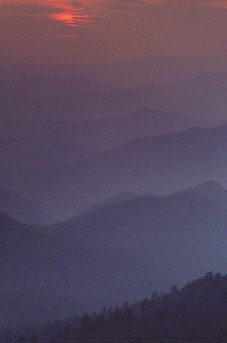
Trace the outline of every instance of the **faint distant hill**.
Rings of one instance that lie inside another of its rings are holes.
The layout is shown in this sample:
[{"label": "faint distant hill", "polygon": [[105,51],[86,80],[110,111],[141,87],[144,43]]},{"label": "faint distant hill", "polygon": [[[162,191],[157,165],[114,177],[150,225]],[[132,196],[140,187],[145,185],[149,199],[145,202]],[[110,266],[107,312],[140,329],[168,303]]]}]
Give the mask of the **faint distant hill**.
[{"label": "faint distant hill", "polygon": [[[16,72],[8,74],[3,70],[1,71],[0,104],[0,113],[2,118],[13,119],[23,118],[24,120],[51,117],[60,120],[65,119],[73,121],[86,119],[124,115],[142,108],[155,108],[201,118],[208,118],[218,117],[225,120],[226,110],[225,84],[215,80],[221,79],[220,75],[227,73],[226,54],[218,56],[205,56],[189,58],[170,56],[159,56],[130,61],[122,61],[97,65],[81,65],[70,71],[40,71],[39,75],[35,72],[35,68],[26,73],[25,71],[20,73]],[[210,74],[219,75],[214,77],[213,81],[208,78],[201,82],[204,77],[200,74]],[[194,85],[190,81],[194,77]],[[203,94],[204,90],[208,90],[207,94]]]},{"label": "faint distant hill", "polygon": [[202,73],[213,72],[223,72],[223,70],[227,71],[226,52],[224,54],[207,56],[185,57],[164,55],[162,56],[152,56],[140,59],[130,60],[124,60],[116,62],[105,63],[92,65],[85,64],[80,66],[81,73],[86,77],[100,82],[111,83],[114,85],[128,88],[139,84],[144,84],[152,82],[172,82],[185,80]]},{"label": "faint distant hill", "polygon": [[160,101],[162,97],[159,91],[155,89],[151,89],[146,97],[143,92],[136,96],[128,93],[120,88],[98,82],[92,81],[79,75],[67,72],[65,73],[57,72],[53,74],[45,73],[38,75],[34,72],[32,73],[19,75],[17,72],[15,75],[7,76],[1,75],[1,83],[5,87],[1,87],[0,100],[0,109],[1,117],[7,119],[33,119],[51,117],[60,120],[64,119],[73,120],[82,120],[90,118],[96,118],[114,116],[128,113],[136,108],[140,108],[146,104],[151,106]]},{"label": "faint distant hill", "polygon": [[[196,119],[192,119],[183,115],[172,112],[164,111],[153,108],[142,108],[129,114],[115,117],[89,120],[78,122],[59,121],[51,119],[44,119],[32,121],[3,121],[0,128],[1,136],[13,140],[22,140],[21,144],[29,138],[35,142],[37,140],[36,156],[39,145],[44,146],[45,140],[47,145],[47,149],[52,150],[54,155],[55,150],[60,152],[65,150],[66,157],[70,152],[73,156],[73,149],[77,158],[79,148],[76,144],[86,146],[81,148],[81,155],[83,158],[83,153],[88,156],[85,152],[85,147],[89,146],[94,149],[105,149],[120,145],[129,140],[148,135],[156,135],[169,132],[178,131],[189,128],[193,126],[205,126],[209,123]],[[62,163],[64,163],[64,156],[62,156]],[[61,150],[58,146],[62,144]]]},{"label": "faint distant hill", "polygon": [[[227,81],[226,73],[227,73],[226,53],[218,56],[204,56],[188,58],[173,56],[157,56],[141,59],[129,61],[123,61],[94,65],[83,65],[81,69],[83,75],[100,82],[104,82],[118,86],[124,87],[128,90],[133,91],[137,90],[137,97],[140,92],[140,96],[150,93],[150,99],[155,90],[159,93],[159,98],[153,96],[153,106],[167,110],[199,118],[214,119],[226,120],[226,106],[227,106],[225,93]],[[144,106],[149,106],[149,100],[144,97]]]},{"label": "faint distant hill", "polygon": [[153,108],[145,107],[126,115],[109,118],[90,121],[78,124],[79,137],[80,137],[82,144],[87,144],[99,148],[109,148],[123,144],[127,141],[135,138],[152,135],[157,135],[169,132],[180,131],[195,126],[206,126],[207,122],[194,119],[192,119],[183,115],[172,112],[165,111]]},{"label": "faint distant hill", "polygon": [[[91,81],[84,77],[71,72],[53,71],[48,72],[44,71],[37,73],[33,69],[28,72],[24,71],[19,74],[17,69],[15,72],[8,73],[1,71],[1,85],[5,84],[1,88],[0,102],[1,106],[1,114],[6,118],[16,118],[21,117],[25,119],[30,119],[40,117],[58,116],[60,118],[67,115],[81,118],[91,116],[93,107],[93,112],[98,114],[101,111],[108,105],[111,111],[111,99],[110,95],[116,91],[115,87],[106,85],[99,82]],[[101,98],[104,104],[100,101]]]},{"label": "faint distant hill", "polygon": [[54,128],[49,127],[49,132],[44,132],[39,137],[35,137],[35,132],[27,132],[27,136],[23,137],[13,137],[2,139],[0,139],[0,147],[1,151],[0,162],[1,167],[6,166],[20,166],[26,168],[40,168],[58,165],[64,163],[73,163],[79,160],[86,159],[96,156],[99,152],[97,150],[83,146],[72,141],[67,140],[67,135],[64,140],[62,140],[57,138],[57,134],[54,132]]},{"label": "faint distant hill", "polygon": [[225,207],[227,210],[227,190],[218,183],[216,182],[211,181],[207,181],[195,187],[190,188],[183,192],[195,193],[200,194],[200,195],[212,200],[219,205]]},{"label": "faint distant hill", "polygon": [[[205,73],[184,81],[166,84],[160,84],[162,91],[170,101],[167,101],[169,105],[169,109],[173,111],[183,113],[188,116],[213,120],[221,120],[226,122],[227,110],[226,90],[227,86],[227,73],[226,72],[212,73]],[[156,85],[157,89],[158,85]]]},{"label": "faint distant hill", "polygon": [[0,187],[0,210],[6,214],[23,223],[28,224],[35,224],[40,225],[49,224],[53,223],[57,221],[57,219],[49,214],[44,210],[30,201],[20,196],[12,190]]}]

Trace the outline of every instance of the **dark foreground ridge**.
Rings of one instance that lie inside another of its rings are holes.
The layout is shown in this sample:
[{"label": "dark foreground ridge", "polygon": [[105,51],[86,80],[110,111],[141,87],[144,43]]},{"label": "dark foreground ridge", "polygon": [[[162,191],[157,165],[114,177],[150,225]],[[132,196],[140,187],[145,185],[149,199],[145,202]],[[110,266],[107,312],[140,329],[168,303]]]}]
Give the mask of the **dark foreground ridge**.
[{"label": "dark foreground ridge", "polygon": [[193,281],[180,289],[175,286],[172,287],[169,293],[161,294],[155,293],[148,299],[130,305],[126,303],[123,307],[109,308],[104,308],[99,314],[95,313],[61,321],[55,321],[39,327],[8,329],[2,331],[1,340],[2,343],[24,343],[28,342],[35,343],[102,343],[106,342],[111,343],[163,343],[167,342],[176,343],[227,343],[227,275],[223,276],[219,273],[215,274],[207,272],[204,277]]}]

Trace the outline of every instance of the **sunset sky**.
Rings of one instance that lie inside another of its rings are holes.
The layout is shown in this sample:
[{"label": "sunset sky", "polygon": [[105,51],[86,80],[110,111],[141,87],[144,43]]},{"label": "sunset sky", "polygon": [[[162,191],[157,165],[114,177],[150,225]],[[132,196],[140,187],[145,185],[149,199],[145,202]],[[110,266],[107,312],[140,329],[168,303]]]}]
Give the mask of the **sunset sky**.
[{"label": "sunset sky", "polygon": [[0,0],[0,43],[2,64],[23,63],[54,63],[58,64],[65,63],[88,62],[92,63],[126,59],[132,59],[146,56],[164,54],[187,56],[206,54],[218,54],[224,52],[227,41],[227,0],[221,0],[112,0]]}]

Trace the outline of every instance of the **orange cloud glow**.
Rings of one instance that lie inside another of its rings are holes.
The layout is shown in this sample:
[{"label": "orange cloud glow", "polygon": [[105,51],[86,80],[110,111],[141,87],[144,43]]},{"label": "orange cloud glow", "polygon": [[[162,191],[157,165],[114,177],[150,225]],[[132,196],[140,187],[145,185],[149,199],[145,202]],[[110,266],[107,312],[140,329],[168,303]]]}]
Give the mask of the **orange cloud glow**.
[{"label": "orange cloud glow", "polygon": [[201,0],[197,1],[191,0],[77,0],[4,0],[0,0],[0,5],[10,6],[16,8],[16,14],[20,14],[19,8],[23,9],[25,15],[48,18],[65,24],[67,26],[76,26],[87,23],[87,22],[95,17],[109,16],[112,11],[122,12],[125,16],[125,9],[132,10],[136,10],[144,7],[149,9],[149,6],[160,6],[164,8],[183,8],[186,6],[198,8],[205,7],[227,8],[227,0]]},{"label": "orange cloud glow", "polygon": [[52,8],[56,10],[56,13],[50,14],[49,13],[48,17],[64,23],[68,26],[77,26],[87,22],[91,17],[87,12],[85,4],[81,2],[77,2],[73,3],[72,1],[48,0],[50,1],[46,1],[47,5]]},{"label": "orange cloud glow", "polygon": [[[77,26],[87,22],[88,20],[92,18],[90,11],[94,4],[92,1],[86,0],[77,1],[69,0],[11,0],[0,0],[0,6],[5,6],[14,13],[12,14],[20,15],[41,17],[51,19],[60,22],[64,23],[68,26]],[[94,2],[97,3],[97,1]]]}]

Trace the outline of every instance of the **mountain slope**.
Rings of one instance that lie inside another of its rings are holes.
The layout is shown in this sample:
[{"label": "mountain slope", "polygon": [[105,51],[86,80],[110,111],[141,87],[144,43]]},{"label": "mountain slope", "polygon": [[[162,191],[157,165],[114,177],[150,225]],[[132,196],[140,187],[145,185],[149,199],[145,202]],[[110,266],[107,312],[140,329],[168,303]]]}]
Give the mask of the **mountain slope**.
[{"label": "mountain slope", "polygon": [[125,202],[131,199],[135,198],[139,196],[140,195],[132,191],[122,191],[122,192],[115,194],[102,202],[96,204],[90,207],[86,210],[85,209],[85,213],[88,212],[103,208],[104,207],[108,205],[109,205],[121,202]]},{"label": "mountain slope", "polygon": [[[114,304],[126,298],[131,299],[136,298],[149,291],[150,287],[165,287],[168,282],[160,275],[155,262],[126,249],[114,248],[82,243],[64,234],[51,234],[19,223],[7,216],[0,213],[0,270],[1,274],[0,301],[2,310],[0,318],[0,325],[6,325],[27,322],[39,322],[57,317],[68,316],[76,312],[98,309],[106,303]],[[14,309],[12,312],[12,304],[14,304]],[[20,312],[20,316],[15,315]]]},{"label": "mountain slope", "polygon": [[23,223],[28,224],[37,224],[41,225],[54,223],[58,220],[53,217],[41,208],[30,201],[18,195],[18,194],[11,190],[0,187],[0,207],[1,211],[10,216]]},{"label": "mountain slope", "polygon": [[141,196],[125,201],[107,205],[99,209],[94,210],[84,215],[50,227],[50,232],[69,234],[72,238],[88,243],[120,247],[135,250],[140,253],[144,253],[155,261],[160,271],[169,278],[181,281],[197,275],[205,270],[212,270],[216,268],[224,271],[226,260],[226,246],[227,240],[226,231],[227,215],[224,207],[209,198],[194,192],[187,191],[167,197],[154,197],[149,195]]},{"label": "mountain slope", "polygon": [[227,209],[227,190],[218,183],[216,182],[211,181],[207,181],[195,187],[186,190],[186,192],[199,194],[204,197],[210,199],[220,206]]}]

